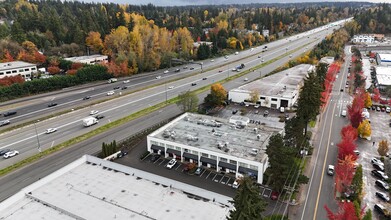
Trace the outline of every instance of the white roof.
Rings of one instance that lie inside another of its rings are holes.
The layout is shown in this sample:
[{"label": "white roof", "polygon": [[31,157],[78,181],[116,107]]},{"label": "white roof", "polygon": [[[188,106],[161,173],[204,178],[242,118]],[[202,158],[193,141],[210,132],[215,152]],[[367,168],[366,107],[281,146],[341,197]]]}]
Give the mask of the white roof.
[{"label": "white roof", "polygon": [[12,69],[21,68],[27,67],[36,66],[36,64],[24,62],[25,61],[14,61],[10,62],[0,63],[0,71],[8,70]]},{"label": "white roof", "polygon": [[391,85],[391,67],[377,66],[376,68],[376,72],[377,82],[378,80],[379,85]]},{"label": "white roof", "polygon": [[383,62],[391,62],[391,54],[379,54],[380,60]]},{"label": "white roof", "polygon": [[98,54],[94,55],[84,56],[73,57],[65,58],[65,60],[73,62],[82,62],[93,59],[107,59],[108,57],[107,55],[103,55]]},{"label": "white roof", "polygon": [[161,220],[184,219],[225,219],[232,207],[228,202],[231,198],[199,188],[162,177],[91,156],[86,155],[78,160],[27,187],[15,195],[0,203],[0,219],[55,219],[59,220],[76,219],[141,219],[157,219]]}]

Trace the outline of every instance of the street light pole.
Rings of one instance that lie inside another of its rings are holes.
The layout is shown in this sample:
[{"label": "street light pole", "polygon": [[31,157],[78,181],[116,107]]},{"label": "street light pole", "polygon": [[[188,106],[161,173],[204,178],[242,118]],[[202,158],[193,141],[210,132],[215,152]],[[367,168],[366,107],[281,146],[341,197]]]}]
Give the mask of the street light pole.
[{"label": "street light pole", "polygon": [[167,104],[167,98],[168,100],[167,95],[167,83],[165,83],[165,94],[166,102]]},{"label": "street light pole", "polygon": [[[36,126],[36,122],[34,122],[34,125],[37,139],[38,145],[38,151],[41,152],[41,148],[38,134]],[[36,121],[39,122],[39,120]]]}]

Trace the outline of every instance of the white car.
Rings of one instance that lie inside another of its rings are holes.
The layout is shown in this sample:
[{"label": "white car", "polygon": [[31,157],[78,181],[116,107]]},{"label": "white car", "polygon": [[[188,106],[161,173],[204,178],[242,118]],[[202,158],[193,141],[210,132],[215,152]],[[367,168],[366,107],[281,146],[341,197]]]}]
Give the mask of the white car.
[{"label": "white car", "polygon": [[10,151],[4,154],[3,157],[6,159],[12,157],[13,157],[19,154],[19,152],[15,150],[11,150],[13,151]]},{"label": "white car", "polygon": [[214,59],[212,59],[211,62],[214,62]]},{"label": "white car", "polygon": [[160,76],[156,76],[156,79],[160,79],[162,77]]},{"label": "white car", "polygon": [[373,158],[371,161],[372,164],[376,164],[380,165],[384,167],[384,163],[380,160],[376,158]]},{"label": "white car", "polygon": [[170,71],[166,70],[163,72],[165,74],[169,72]]},{"label": "white car", "polygon": [[131,80],[126,80],[122,82],[125,84],[131,82],[129,81]]},{"label": "white car", "polygon": [[259,108],[261,106],[259,105],[255,105],[254,108]]},{"label": "white car", "polygon": [[107,91],[107,96],[109,96],[114,95],[114,91],[109,91],[108,93]]},{"label": "white car", "polygon": [[90,113],[90,115],[94,115],[98,113],[100,111],[94,110],[93,109]]},{"label": "white car", "polygon": [[173,86],[169,86],[168,89],[173,89],[175,87]]},{"label": "white car", "polygon": [[57,129],[55,128],[49,128],[44,132],[47,134],[49,134],[57,131]]},{"label": "white car", "polygon": [[332,165],[328,165],[328,167],[327,174],[331,176],[335,175],[334,174],[334,166]]},{"label": "white car", "polygon": [[166,168],[171,169],[174,167],[177,162],[176,159],[171,159],[166,166]]},{"label": "white car", "polygon": [[239,188],[240,184],[238,180],[240,179],[236,179],[232,185],[232,188],[236,189]]},{"label": "white car", "polygon": [[244,81],[248,81],[248,78],[245,78]]}]

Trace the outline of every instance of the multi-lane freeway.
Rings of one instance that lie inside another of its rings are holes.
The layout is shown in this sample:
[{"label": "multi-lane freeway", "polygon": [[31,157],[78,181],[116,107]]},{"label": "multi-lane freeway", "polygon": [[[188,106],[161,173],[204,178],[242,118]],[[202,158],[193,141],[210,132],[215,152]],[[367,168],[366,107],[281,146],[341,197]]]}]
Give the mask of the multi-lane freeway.
[{"label": "multi-lane freeway", "polygon": [[[333,30],[321,27],[319,29],[297,35],[268,44],[268,51],[261,53],[262,47],[241,52],[237,55],[231,55],[228,59],[222,58],[207,61],[203,64],[210,62],[211,68],[214,64],[218,68],[178,80],[166,83],[127,95],[118,96],[114,99],[82,109],[77,110],[15,130],[0,134],[1,144],[0,148],[11,148],[19,151],[20,155],[10,159],[0,161],[0,169],[8,166],[17,161],[32,155],[38,152],[38,141],[41,148],[45,149],[82,134],[115,120],[176,96],[181,92],[194,89],[208,85],[238,73],[230,70],[243,62],[248,69],[264,62],[269,64],[223,85],[228,90],[234,88],[244,83],[244,78],[252,80],[269,73],[277,67],[287,62],[290,58],[289,54],[295,57],[312,47]],[[67,164],[81,155],[87,153],[94,153],[100,149],[102,140],[109,141],[125,135],[129,135],[141,129],[142,126],[153,124],[157,121],[156,116],[160,120],[171,117],[175,110],[155,113],[155,117],[145,117],[142,123],[131,122],[100,135],[71,148],[44,159],[30,166],[1,178],[2,191],[0,193],[1,200],[11,195],[21,188],[36,180],[40,176],[45,175]],[[25,106],[28,111],[19,113],[17,117],[21,117],[25,114],[32,114],[36,111],[42,111],[47,108],[46,103],[55,97],[64,97],[63,103],[75,101],[76,105],[80,104],[82,97],[87,95],[92,96],[107,92],[114,85],[98,85],[99,89],[92,88],[71,90],[64,93],[45,96],[23,103],[18,103],[18,106]],[[82,126],[81,120],[89,115],[91,110],[96,110],[106,116],[99,124],[88,128]],[[162,72],[149,75],[137,82],[140,78],[132,78],[128,86],[144,86],[158,80],[155,76],[160,75],[164,78]],[[44,131],[49,128],[57,128],[57,132],[45,135]],[[66,104],[61,106],[59,99],[55,98],[59,103],[58,108],[72,108]],[[30,110],[29,105],[37,107]],[[197,82],[196,86],[190,85]],[[199,95],[203,97],[207,93]],[[178,73],[183,74],[184,70]],[[172,86],[172,89],[167,89]]]}]

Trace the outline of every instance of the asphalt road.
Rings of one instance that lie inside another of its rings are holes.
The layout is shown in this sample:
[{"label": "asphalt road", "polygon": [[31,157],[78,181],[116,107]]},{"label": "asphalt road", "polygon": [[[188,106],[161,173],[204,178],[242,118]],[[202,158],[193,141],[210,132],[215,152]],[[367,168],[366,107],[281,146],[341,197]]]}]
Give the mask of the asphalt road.
[{"label": "asphalt road", "polygon": [[[166,98],[176,97],[178,93],[189,89],[207,85],[225,78],[238,72],[231,72],[229,66],[220,73],[215,70],[149,89],[126,96],[118,96],[116,99],[84,109],[79,110],[44,121],[36,123],[36,127],[41,148],[45,149],[96,128],[97,127],[84,128],[81,124],[81,119],[89,115],[90,110],[98,110],[106,116],[98,125],[102,125],[111,121],[118,119],[149,106],[159,103]],[[35,181],[40,177],[48,174],[69,163],[84,154],[91,154],[99,151],[102,141],[110,142],[114,139],[119,140],[140,130],[144,127],[148,127],[157,122],[173,116],[175,106],[171,106],[161,111],[156,112],[141,119],[136,120],[114,129],[94,137],[75,146],[56,153],[33,164],[1,178],[0,183],[2,187],[0,194],[1,199],[7,198],[18,190]],[[37,152],[38,141],[35,131],[35,124],[27,127],[1,134],[2,148],[10,148],[19,150],[21,153],[19,156],[5,160],[1,160],[0,167],[3,168],[10,165],[19,160],[34,154]],[[264,55],[265,62],[281,55],[289,53],[289,50],[301,48],[293,54],[296,56],[304,52],[304,46],[311,38],[314,42],[308,46],[313,46],[316,42],[320,41],[321,37],[312,37],[317,34],[310,33],[311,37],[296,38],[296,41],[286,39],[271,43],[269,47],[269,52]],[[290,59],[287,55],[277,61],[259,70],[249,73],[245,77],[252,80],[273,70]],[[247,69],[260,63],[258,55],[262,53],[256,50],[261,48],[257,48],[252,51],[247,52],[255,55],[239,61],[238,64],[245,63]],[[234,88],[244,83],[244,77],[228,82],[223,86],[228,90]],[[57,132],[50,134],[44,134],[43,131],[50,127],[54,127],[59,128]],[[326,32],[330,33],[333,30],[328,30],[320,33],[325,36]],[[197,82],[197,86],[191,87],[191,82]],[[174,85],[174,89],[165,89]],[[208,80],[201,80],[206,76]],[[277,46],[275,45],[284,45],[284,47]]]},{"label": "asphalt road", "polygon": [[[311,162],[311,166],[313,167],[312,174],[308,187],[309,189],[306,195],[306,199],[294,216],[303,220],[316,219],[325,219],[327,215],[326,211],[324,207],[326,205],[335,213],[338,209],[335,198],[335,179],[331,176],[327,175],[327,168],[329,164],[333,165],[337,165],[337,156],[338,150],[336,145],[341,141],[340,132],[342,127],[348,125],[348,118],[341,116],[342,109],[346,109],[346,105],[351,101],[351,98],[345,90],[345,84],[347,80],[349,60],[351,56],[349,50],[345,50],[346,62],[341,68],[340,73],[334,84],[330,100],[325,110],[321,113],[320,122],[318,121],[318,132],[315,137],[314,144],[314,151]],[[340,89],[344,89],[343,93]]]}]

